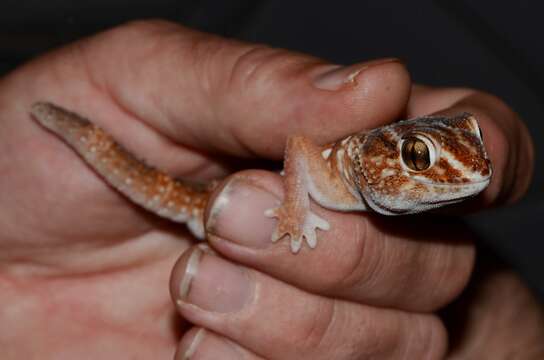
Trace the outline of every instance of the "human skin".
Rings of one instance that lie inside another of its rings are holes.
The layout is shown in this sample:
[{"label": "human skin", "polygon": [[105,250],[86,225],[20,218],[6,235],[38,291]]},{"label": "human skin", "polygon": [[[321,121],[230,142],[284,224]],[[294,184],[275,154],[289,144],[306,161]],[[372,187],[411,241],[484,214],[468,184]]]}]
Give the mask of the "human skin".
[{"label": "human skin", "polygon": [[168,359],[190,353],[194,359],[340,359],[543,358],[544,319],[542,308],[515,274],[508,269],[476,263],[475,236],[449,215],[428,215],[390,218],[371,214],[341,214],[316,207],[315,211],[331,223],[332,231],[319,233],[317,249],[292,256],[286,241],[273,245],[269,240],[275,221],[262,215],[284,195],[280,175],[266,170],[245,170],[228,177],[214,193],[205,216],[210,246],[197,245],[182,226],[159,219],[130,204],[87,167],[65,144],[32,121],[27,110],[37,100],[51,101],[90,117],[146,161],[176,176],[204,180],[225,176],[236,170],[270,166],[272,161],[280,161],[287,135],[301,133],[323,144],[357,131],[420,114],[471,112],[478,116],[495,173],[490,186],[479,198],[447,211],[458,214],[513,202],[522,196],[530,181],[533,157],[530,136],[518,116],[497,98],[471,89],[435,88],[413,85],[403,64],[391,58],[341,68],[302,54],[227,40],[163,22],[130,23],[50,53],[15,70],[0,80],[0,345],[3,359],[150,359]]}]

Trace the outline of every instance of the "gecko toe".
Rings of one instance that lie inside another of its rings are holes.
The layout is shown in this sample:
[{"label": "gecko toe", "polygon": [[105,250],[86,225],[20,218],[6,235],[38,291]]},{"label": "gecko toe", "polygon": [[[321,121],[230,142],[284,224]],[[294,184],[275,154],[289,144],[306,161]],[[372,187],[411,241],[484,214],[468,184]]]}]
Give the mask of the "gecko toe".
[{"label": "gecko toe", "polygon": [[330,229],[330,224],[325,220],[317,215],[313,213],[309,213],[306,221],[309,225],[322,230],[326,231]]},{"label": "gecko toe", "polygon": [[290,240],[290,245],[292,253],[298,253],[302,247],[303,243],[306,242],[311,249],[315,248],[317,244],[317,229],[324,230],[329,230],[330,226],[328,222],[314,213],[308,211],[304,214],[296,221],[286,216],[286,212],[282,211],[282,206],[274,208],[268,209],[264,212],[264,216],[271,218],[277,218],[278,220],[276,227],[271,236],[271,240],[273,244],[289,234]]},{"label": "gecko toe", "polygon": [[271,239],[272,242],[274,243],[281,239],[282,238],[287,234],[278,230],[277,226],[276,228],[272,234]]},{"label": "gecko toe", "polygon": [[297,253],[299,252],[302,246],[302,239],[300,238],[291,238],[290,246],[291,248],[292,253],[296,254]]},{"label": "gecko toe", "polygon": [[309,229],[309,230],[304,232],[304,238],[305,238],[308,245],[311,249],[314,249],[315,248],[317,244],[317,240],[316,233],[314,229]]}]

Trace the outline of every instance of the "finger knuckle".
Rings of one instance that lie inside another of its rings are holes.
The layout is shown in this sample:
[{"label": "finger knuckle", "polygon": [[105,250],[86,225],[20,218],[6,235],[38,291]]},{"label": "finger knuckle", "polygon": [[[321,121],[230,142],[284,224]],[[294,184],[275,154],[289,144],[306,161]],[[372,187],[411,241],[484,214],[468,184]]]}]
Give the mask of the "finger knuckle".
[{"label": "finger knuckle", "polygon": [[383,234],[375,231],[371,231],[371,227],[367,221],[360,221],[355,223],[355,227],[349,230],[350,235],[352,240],[348,251],[339,256],[336,253],[334,265],[327,267],[331,270],[323,274],[321,286],[331,292],[340,294],[345,291],[352,292],[354,288],[368,288],[373,286],[386,265],[387,260],[384,256],[385,252],[383,247],[384,243]]},{"label": "finger knuckle", "polygon": [[[208,51],[207,60],[202,65],[202,75],[206,80],[209,97],[215,100],[216,108],[222,114],[231,114],[243,103],[252,108],[265,109],[271,107],[273,102],[281,103],[282,108],[278,108],[280,113],[289,113],[298,104],[281,101],[301,82],[296,82],[298,72],[305,68],[311,58],[301,55],[294,54],[286,50],[259,44],[251,44],[229,41],[224,41]],[[259,115],[267,121],[276,123],[280,129],[283,124],[298,119],[297,116],[281,116],[276,113],[264,113]],[[249,122],[243,132],[250,133],[255,132],[253,122]],[[282,93],[276,93],[275,89],[282,89]],[[293,95],[290,99],[296,99]]]},{"label": "finger knuckle", "polygon": [[315,63],[317,60],[309,56],[297,54],[284,49],[271,47],[257,44],[245,45],[238,53],[232,63],[225,82],[225,87],[229,90],[234,90],[243,97],[245,96],[250,97],[254,101],[268,102],[270,100],[266,92],[278,84],[292,84],[296,83],[297,75],[303,72],[311,63]]},{"label": "finger knuckle", "polygon": [[[443,307],[457,297],[465,288],[470,278],[473,271],[475,256],[475,247],[471,244],[462,245],[462,251],[458,248],[450,248],[444,249],[432,259],[427,260],[428,264],[427,269],[434,269],[431,271],[426,271],[430,277],[428,284],[422,288],[422,293],[427,293],[426,297],[427,301],[419,303],[418,310],[427,311],[434,311]],[[421,272],[426,272],[423,268]]]},{"label": "finger knuckle", "polygon": [[257,44],[248,46],[237,56],[231,69],[230,80],[230,84],[239,87],[253,89],[257,86],[265,85],[286,77],[295,72],[299,69],[304,68],[310,59],[309,57],[295,54],[284,49],[271,47]]},{"label": "finger knuckle", "polygon": [[407,334],[405,350],[406,358],[412,359],[413,358],[428,360],[443,359],[447,351],[447,332],[445,327],[441,320],[435,316],[420,316],[407,323],[410,328],[403,333]]},{"label": "finger knuckle", "polygon": [[306,352],[318,349],[325,345],[333,323],[337,306],[335,301],[332,301],[323,299],[314,307],[311,315],[303,322],[301,327],[297,331],[297,335],[299,338],[295,340],[295,343],[300,344],[300,348],[305,350]]},{"label": "finger knuckle", "polygon": [[228,85],[243,88],[247,88],[261,76],[263,79],[267,76],[269,76],[270,69],[275,66],[273,59],[284,51],[277,49],[262,45],[251,45],[243,49],[236,57],[231,67]]}]

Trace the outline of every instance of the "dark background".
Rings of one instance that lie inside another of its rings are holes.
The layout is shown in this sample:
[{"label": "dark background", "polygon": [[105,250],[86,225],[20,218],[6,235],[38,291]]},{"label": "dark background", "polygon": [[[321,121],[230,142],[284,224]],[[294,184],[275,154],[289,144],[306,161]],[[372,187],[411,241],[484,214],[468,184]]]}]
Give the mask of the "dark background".
[{"label": "dark background", "polygon": [[228,36],[306,52],[340,63],[346,64],[379,57],[400,57],[405,61],[415,81],[433,85],[474,87],[496,94],[516,110],[528,124],[536,145],[536,171],[532,187],[524,201],[512,207],[471,216],[468,220],[481,235],[483,242],[509,263],[517,268],[540,297],[544,299],[544,181],[543,161],[544,151],[544,81],[543,5],[538,1],[499,2],[490,0],[468,1],[429,0],[411,1],[391,0],[369,1],[355,0],[351,1],[211,0],[202,1],[190,0],[96,0],[87,2],[68,0],[3,0],[0,4],[0,74],[8,71],[24,61],[48,49],[130,20],[157,17],[177,21],[189,26]]}]

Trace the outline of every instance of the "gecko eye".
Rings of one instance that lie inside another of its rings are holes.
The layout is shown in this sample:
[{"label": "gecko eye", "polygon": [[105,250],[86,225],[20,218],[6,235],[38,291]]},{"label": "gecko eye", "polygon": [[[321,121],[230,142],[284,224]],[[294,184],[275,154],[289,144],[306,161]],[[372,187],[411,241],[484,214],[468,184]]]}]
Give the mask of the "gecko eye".
[{"label": "gecko eye", "polygon": [[429,148],[430,144],[427,144],[427,142],[417,137],[413,136],[406,138],[403,142],[401,152],[403,162],[408,168],[414,171],[422,171],[428,169],[431,165],[431,151]]}]

